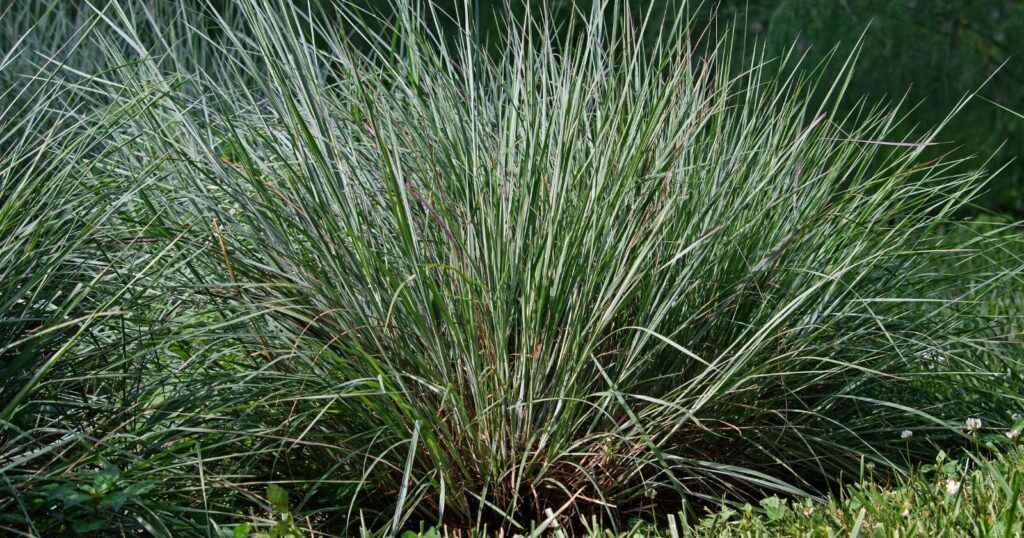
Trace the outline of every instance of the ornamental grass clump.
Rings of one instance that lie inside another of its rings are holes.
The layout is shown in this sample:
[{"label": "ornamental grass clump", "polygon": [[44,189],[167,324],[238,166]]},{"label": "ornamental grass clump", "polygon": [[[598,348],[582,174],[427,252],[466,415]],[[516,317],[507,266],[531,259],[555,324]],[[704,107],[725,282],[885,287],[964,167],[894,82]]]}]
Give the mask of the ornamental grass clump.
[{"label": "ornamental grass clump", "polygon": [[[362,47],[293,9],[239,1],[240,20],[223,22],[218,40],[230,77],[186,73],[194,93],[178,92],[154,59],[125,76],[126,88],[166,85],[167,99],[142,113],[120,166],[155,167],[165,188],[146,194],[156,232],[172,236],[187,228],[201,247],[195,261],[205,292],[229,302],[252,349],[237,365],[254,409],[231,411],[235,431],[258,429],[273,435],[245,439],[247,469],[265,479],[302,479],[305,507],[343,526],[360,519],[395,528],[416,520],[523,528],[546,517],[597,514],[614,518],[662,502],[756,496],[767,490],[811,495],[867,458],[898,466],[907,448],[897,437],[918,408],[931,405],[928,387],[944,378],[917,379],[919,357],[929,348],[969,358],[955,315],[929,315],[949,301],[922,271],[937,256],[956,256],[942,247],[941,225],[982,187],[982,176],[947,160],[924,158],[937,133],[895,140],[898,109],[862,106],[844,117],[836,112],[846,78],[823,82],[798,74],[795,58],[759,58],[742,71],[729,70],[725,45],[698,47],[684,31],[666,32],[654,49],[640,49],[632,26],[617,18],[606,26],[599,10],[558,42],[535,20],[516,25],[496,57],[474,44],[469,28],[454,36],[433,34],[435,13],[399,6],[399,19],[376,35],[361,26]],[[357,22],[356,13],[341,5],[335,20]]]},{"label": "ornamental grass clump", "polygon": [[[989,328],[957,305],[1001,282],[989,277],[955,297],[932,273],[937,263],[971,255],[944,236],[952,215],[982,189],[986,175],[937,153],[938,129],[899,139],[900,108],[864,105],[839,113],[853,61],[848,59],[839,79],[822,81],[796,57],[757,58],[743,69],[730,68],[730,49],[682,26],[667,29],[652,47],[640,47],[643,24],[602,3],[556,39],[541,20],[514,21],[496,53],[475,42],[467,12],[450,24],[432,5],[397,5],[395,20],[374,20],[345,2],[313,15],[287,4],[236,0],[228,16],[210,11],[202,24],[179,24],[173,32],[139,32],[144,17],[112,5],[103,12],[103,49],[112,67],[88,86],[101,94],[99,110],[124,107],[94,172],[122,185],[146,184],[117,215],[140,230],[137,253],[175,251],[173,273],[145,290],[166,290],[180,308],[161,331],[151,368],[134,373],[146,388],[135,412],[146,417],[141,453],[155,477],[175,477],[165,493],[169,520],[203,526],[243,504],[258,502],[269,481],[292,490],[291,514],[329,532],[415,527],[420,522],[527,532],[534,523],[597,517],[611,525],[660,506],[762,498],[766,492],[807,496],[824,492],[841,476],[856,476],[864,460],[899,469],[926,444],[961,435],[963,411],[949,395],[993,344],[975,334]],[[211,51],[208,68],[180,62],[187,43]],[[935,370],[935,351],[956,360],[956,373]]]}]

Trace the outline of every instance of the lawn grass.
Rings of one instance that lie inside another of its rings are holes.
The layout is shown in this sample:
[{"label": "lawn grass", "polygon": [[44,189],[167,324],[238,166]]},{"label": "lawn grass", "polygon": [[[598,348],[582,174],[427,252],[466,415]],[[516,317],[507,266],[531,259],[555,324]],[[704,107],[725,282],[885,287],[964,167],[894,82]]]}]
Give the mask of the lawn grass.
[{"label": "lawn grass", "polygon": [[[866,471],[863,480],[847,487],[843,492],[818,505],[810,501],[790,502],[773,497],[762,500],[757,506],[723,510],[707,516],[678,535],[723,536],[1015,536],[1021,532],[1024,520],[1021,516],[1024,486],[1024,460],[1019,450],[1012,449],[991,459],[967,456],[957,461],[940,452],[934,463],[919,468],[909,476],[895,480]],[[662,530],[658,535],[669,536],[673,533]]]}]

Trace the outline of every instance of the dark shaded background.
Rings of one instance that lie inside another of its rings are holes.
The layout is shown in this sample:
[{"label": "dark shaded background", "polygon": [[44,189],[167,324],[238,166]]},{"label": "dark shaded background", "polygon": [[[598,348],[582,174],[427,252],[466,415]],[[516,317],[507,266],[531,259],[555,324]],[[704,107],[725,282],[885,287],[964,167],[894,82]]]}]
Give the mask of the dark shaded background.
[{"label": "dark shaded background", "polygon": [[[810,60],[818,59],[838,43],[841,53],[849,51],[863,32],[864,43],[857,71],[849,92],[850,97],[868,96],[875,98],[907,96],[909,103],[918,105],[909,119],[927,126],[940,122],[963,96],[980,88],[979,95],[953,121],[942,137],[964,147],[962,152],[985,158],[999,150],[993,165],[1010,164],[997,178],[980,202],[991,211],[1024,216],[1024,160],[1016,158],[1024,154],[1024,119],[984,99],[990,100],[1019,113],[1024,113],[1024,0],[750,0],[743,30],[763,37],[770,50],[780,51],[795,42],[798,48],[806,48]],[[746,0],[723,0],[720,15],[742,19]]]}]

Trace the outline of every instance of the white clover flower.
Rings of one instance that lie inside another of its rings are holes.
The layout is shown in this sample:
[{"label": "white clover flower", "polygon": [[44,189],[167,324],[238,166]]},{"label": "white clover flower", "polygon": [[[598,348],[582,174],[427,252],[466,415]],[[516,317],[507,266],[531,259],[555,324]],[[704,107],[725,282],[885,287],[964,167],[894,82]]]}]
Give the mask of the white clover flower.
[{"label": "white clover flower", "polygon": [[1018,438],[1019,434],[1019,431],[1015,430],[1010,430],[1006,432],[1005,431],[1005,435],[1010,441],[1014,441]]},{"label": "white clover flower", "polygon": [[958,481],[953,480],[949,478],[946,482],[945,489],[949,495],[956,495],[959,491],[962,484]]},{"label": "white clover flower", "polygon": [[969,433],[975,433],[982,428],[982,422],[980,418],[968,418],[966,421],[966,426]]},{"label": "white clover flower", "polygon": [[913,437],[913,432],[910,430],[903,430],[900,435],[901,439],[908,439],[912,437]]},{"label": "white clover flower", "polygon": [[874,470],[876,466],[874,462],[868,462],[866,465],[867,470],[872,471]]}]

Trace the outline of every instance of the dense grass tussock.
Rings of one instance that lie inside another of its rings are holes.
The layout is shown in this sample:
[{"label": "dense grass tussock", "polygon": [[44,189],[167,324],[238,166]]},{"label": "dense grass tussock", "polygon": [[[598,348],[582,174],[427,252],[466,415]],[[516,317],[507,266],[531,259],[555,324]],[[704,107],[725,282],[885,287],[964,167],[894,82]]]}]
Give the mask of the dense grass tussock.
[{"label": "dense grass tussock", "polygon": [[[910,141],[890,139],[902,116],[897,107],[860,106],[852,116],[836,114],[847,78],[819,82],[793,58],[761,58],[741,73],[728,70],[729,44],[696,47],[700,34],[672,31],[653,50],[636,47],[634,21],[610,8],[607,26],[600,7],[557,43],[537,20],[517,23],[499,56],[487,55],[471,35],[438,36],[430,6],[401,7],[399,20],[370,26],[350,4],[321,19],[285,4],[237,0],[229,10],[98,10],[86,49],[108,67],[94,75],[52,66],[51,99],[72,102],[66,112],[44,105],[3,118],[45,117],[58,131],[35,130],[32,148],[3,157],[5,226],[18,231],[39,217],[62,235],[60,257],[32,262],[84,270],[78,281],[23,268],[17,234],[4,234],[2,272],[47,275],[10,288],[35,293],[80,281],[89,285],[50,295],[92,314],[36,314],[42,327],[68,327],[28,360],[22,341],[47,332],[16,324],[3,338],[4,396],[1,464],[3,525],[43,533],[85,506],[93,529],[135,525],[152,533],[206,533],[241,519],[273,481],[292,490],[292,511],[323,532],[391,531],[421,522],[523,529],[547,517],[597,516],[612,525],[655,507],[777,494],[815,495],[868,460],[897,471],[938,444],[960,443],[963,420],[983,409],[986,427],[1008,425],[1019,403],[1020,303],[1004,292],[1020,285],[1021,249],[981,256],[1010,224],[962,239],[950,217],[982,189],[987,176],[954,158],[935,158],[938,128]],[[2,318],[18,319],[20,301],[4,288]],[[74,158],[48,158],[44,171],[24,163],[81,146]],[[32,196],[19,198],[17,185],[47,177]],[[993,294],[1006,299],[997,309],[978,305]],[[82,190],[94,204],[61,197]],[[348,34],[322,21],[344,21]]]}]

